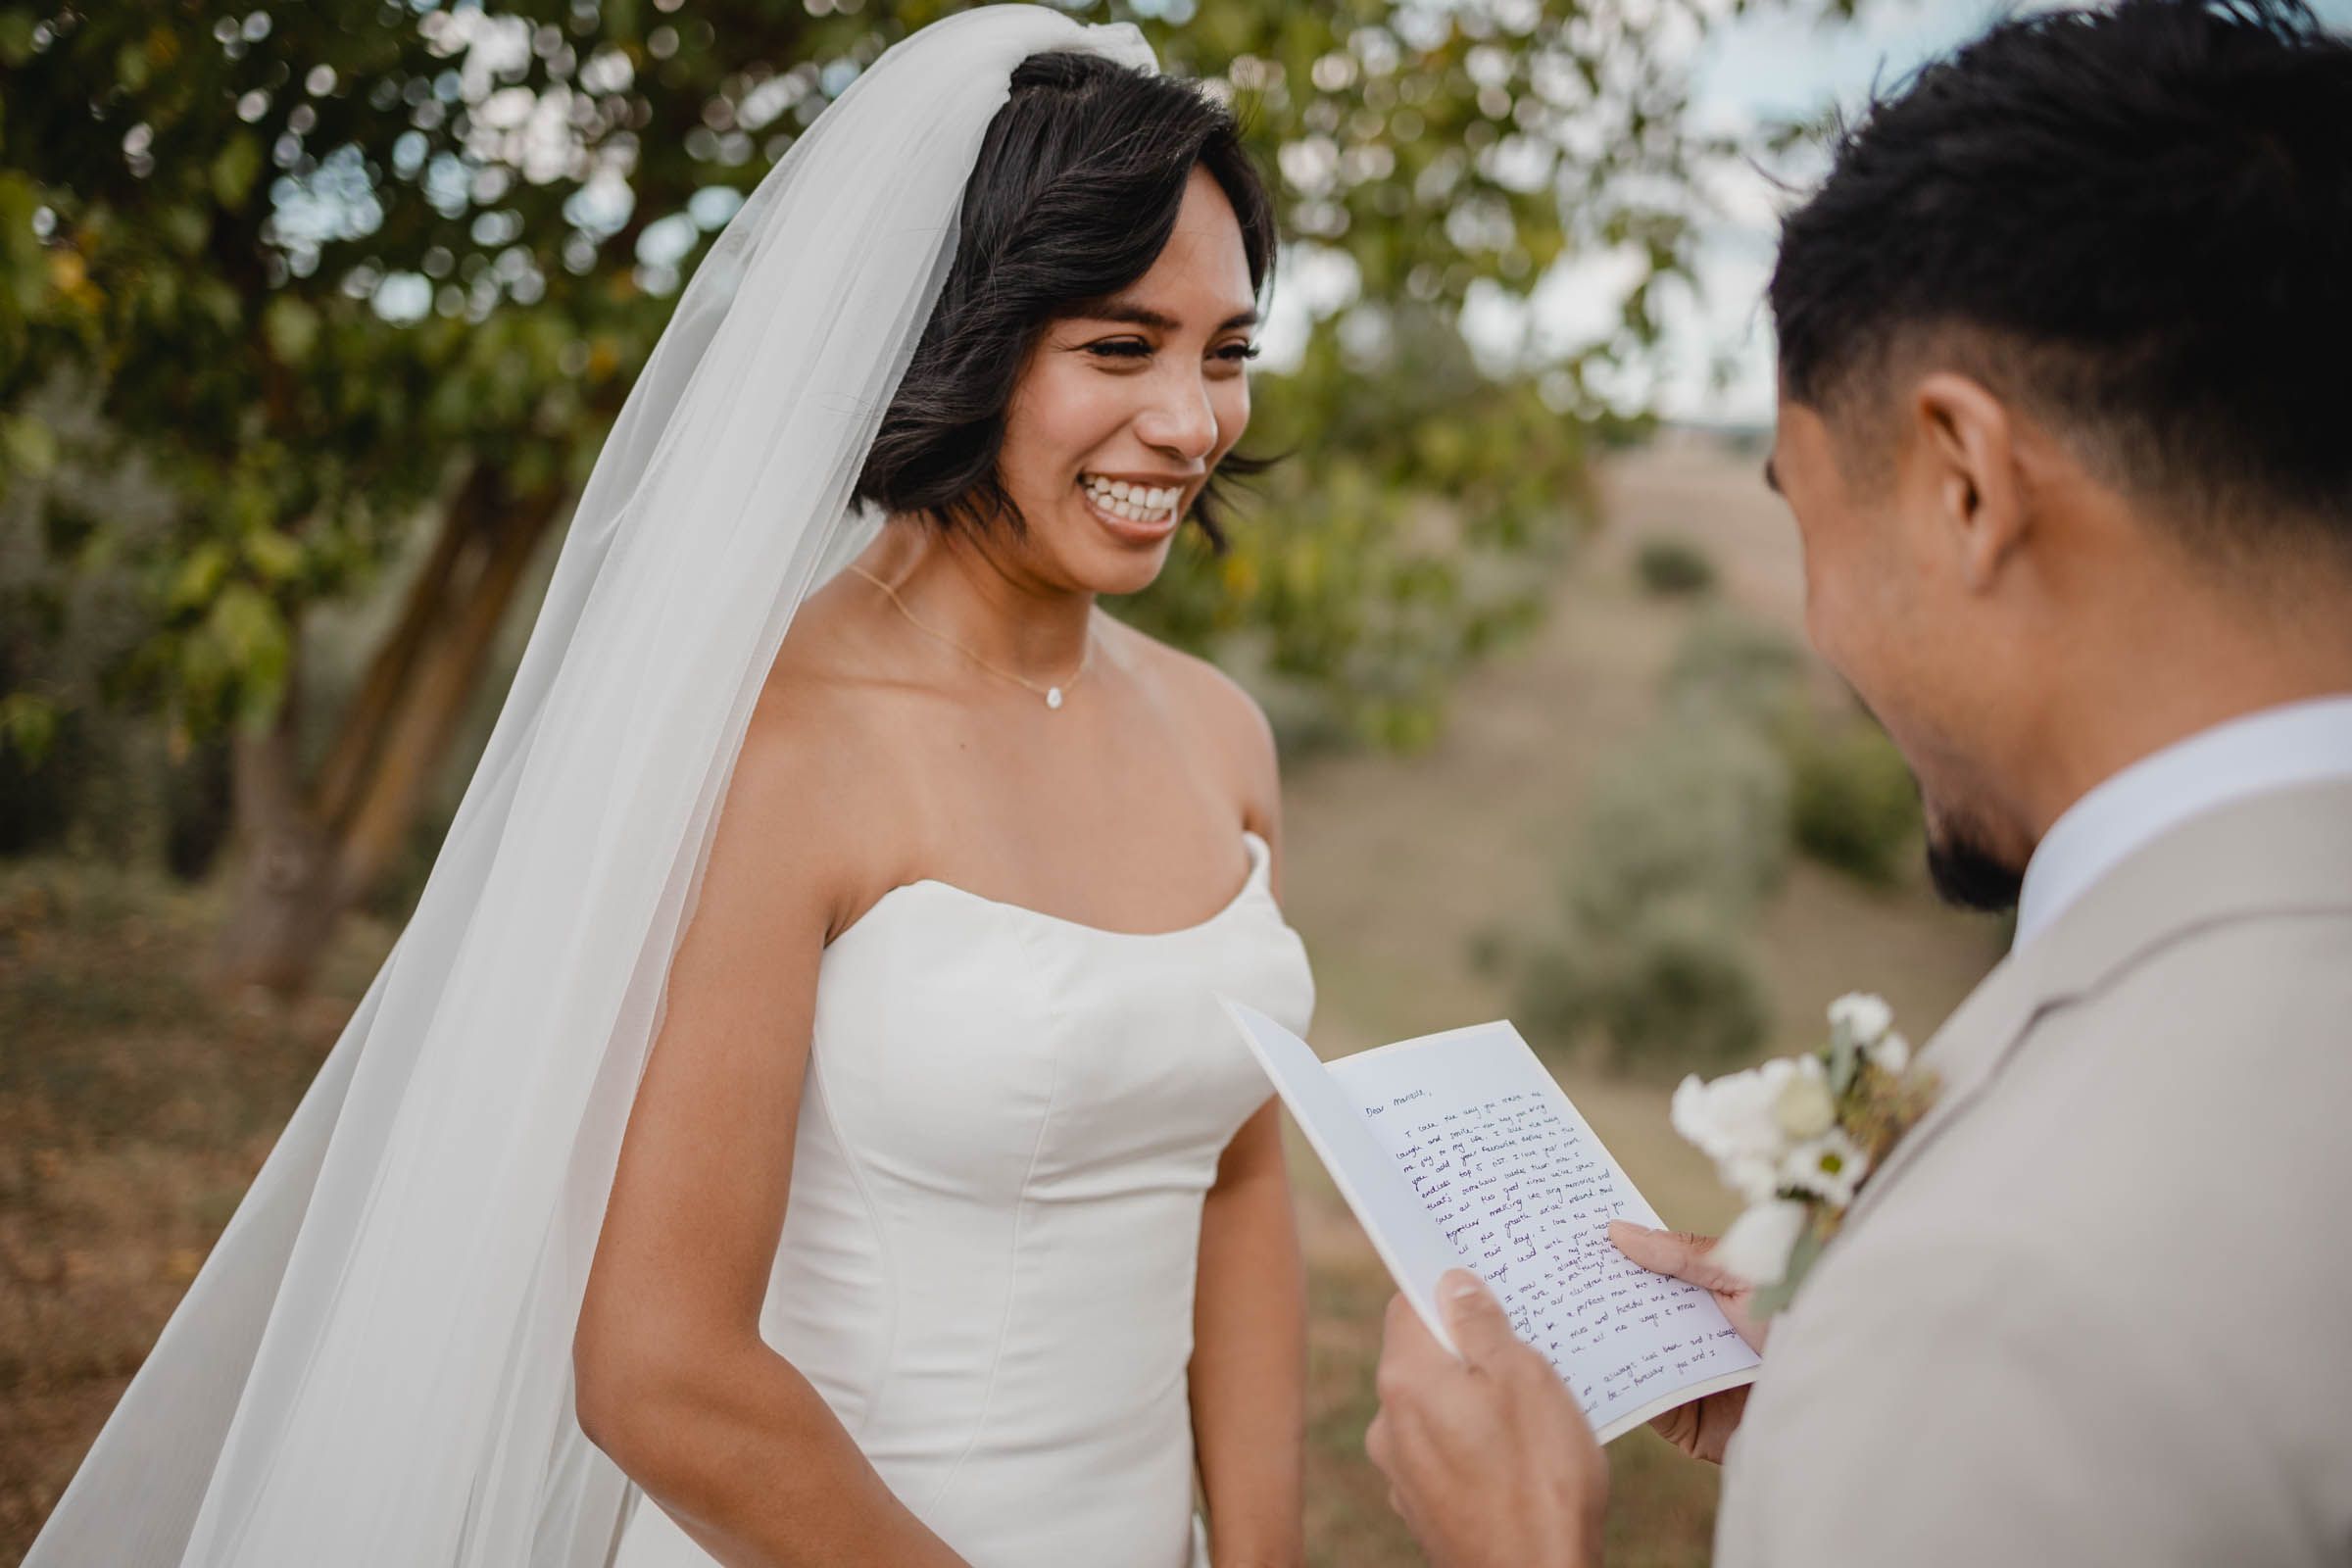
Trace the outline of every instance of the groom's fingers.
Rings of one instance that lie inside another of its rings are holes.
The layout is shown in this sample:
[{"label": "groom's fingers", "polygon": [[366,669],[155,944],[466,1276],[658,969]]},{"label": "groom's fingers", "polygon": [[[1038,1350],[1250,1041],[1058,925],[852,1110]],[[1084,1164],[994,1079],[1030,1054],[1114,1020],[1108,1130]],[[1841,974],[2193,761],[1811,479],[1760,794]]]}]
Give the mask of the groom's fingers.
[{"label": "groom's fingers", "polygon": [[1450,1358],[1404,1295],[1399,1293],[1392,1297],[1385,1315],[1383,1337],[1383,1364],[1399,1370]]},{"label": "groom's fingers", "polygon": [[1686,1233],[1655,1230],[1621,1220],[1611,1222],[1607,1229],[1608,1238],[1628,1259],[1648,1270],[1683,1280],[1712,1292],[1736,1294],[1745,1289],[1745,1283],[1713,1261],[1710,1255],[1716,1240]]},{"label": "groom's fingers", "polygon": [[1449,1333],[1463,1360],[1473,1366],[1485,1365],[1519,1343],[1500,1304],[1482,1280],[1468,1270],[1454,1268],[1441,1278],[1438,1294]]}]

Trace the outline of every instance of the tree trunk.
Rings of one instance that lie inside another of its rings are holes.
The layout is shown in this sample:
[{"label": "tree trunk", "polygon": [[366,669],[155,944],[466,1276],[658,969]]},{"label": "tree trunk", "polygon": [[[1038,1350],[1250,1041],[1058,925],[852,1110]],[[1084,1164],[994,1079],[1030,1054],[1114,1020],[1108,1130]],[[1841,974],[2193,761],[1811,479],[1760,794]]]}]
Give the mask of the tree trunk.
[{"label": "tree trunk", "polygon": [[303,780],[293,733],[299,696],[293,685],[270,731],[236,738],[234,779],[240,856],[231,913],[222,931],[219,966],[226,983],[294,994],[306,988],[342,916],[384,871],[410,831],[474,693],[493,641],[534,553],[561,509],[560,493],[510,497],[493,468],[476,467],[450,500],[431,552],[407,592],[400,614],[379,645],[314,777]]},{"label": "tree trunk", "polygon": [[232,790],[236,839],[233,914],[222,930],[219,960],[224,979],[233,984],[292,993],[306,985],[322,943],[310,933],[331,922],[327,893],[332,847],[303,804],[295,730],[299,681],[290,681],[276,717],[265,733],[238,732],[232,739]]}]

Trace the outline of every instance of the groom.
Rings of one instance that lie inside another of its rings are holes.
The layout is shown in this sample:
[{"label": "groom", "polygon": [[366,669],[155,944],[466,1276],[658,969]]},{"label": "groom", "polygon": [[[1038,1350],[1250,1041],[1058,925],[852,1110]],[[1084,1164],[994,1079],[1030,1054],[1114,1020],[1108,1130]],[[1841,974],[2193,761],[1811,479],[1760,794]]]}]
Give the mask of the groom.
[{"label": "groom", "polygon": [[[1759,1383],[1665,1417],[1668,1437],[1726,1467],[1716,1556],[1730,1565],[2336,1564],[2352,1561],[2352,49],[2289,0],[2125,0],[2118,8],[2013,20],[1922,74],[1844,138],[1825,185],[1787,221],[1772,290],[1783,401],[1768,473],[1803,535],[1812,639],[1884,720],[1921,781],[1938,886],[1964,903],[2018,906],[2017,946],[1930,1046],[1941,1097],[1869,1179],[1841,1233],[1771,1331]],[[1565,1390],[1473,1280],[1453,1275],[1457,1362],[1404,1310],[1391,1310],[1370,1451],[1439,1568],[1595,1563],[1607,1469]],[[1642,1263],[1731,1293],[1691,1239],[1620,1228],[1619,1245]]]}]

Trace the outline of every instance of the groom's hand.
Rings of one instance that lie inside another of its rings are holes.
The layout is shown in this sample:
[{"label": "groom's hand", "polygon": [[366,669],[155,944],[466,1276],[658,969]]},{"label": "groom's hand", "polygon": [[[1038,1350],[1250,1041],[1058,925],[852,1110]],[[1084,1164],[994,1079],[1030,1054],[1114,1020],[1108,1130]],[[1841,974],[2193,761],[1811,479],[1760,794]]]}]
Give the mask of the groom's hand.
[{"label": "groom's hand", "polygon": [[1582,1413],[1548,1362],[1515,1336],[1499,1304],[1475,1276],[1457,1269],[1441,1281],[1440,1298],[1459,1359],[1439,1344],[1401,1295],[1390,1302],[1377,1383],[1381,1406],[1366,1436],[1367,1453],[1391,1482],[1391,1499],[1437,1568],[1594,1568],[1598,1563],[1608,1476],[1605,1461]]},{"label": "groom's hand", "polygon": [[[1715,1264],[1709,1255],[1717,1239],[1650,1229],[1622,1220],[1608,1226],[1608,1238],[1626,1257],[1643,1268],[1708,1289],[1732,1325],[1750,1348],[1761,1353],[1767,1327],[1749,1314],[1750,1286]],[[1742,1418],[1751,1388],[1744,1385],[1678,1406],[1652,1421],[1651,1428],[1690,1455],[1720,1465],[1732,1436]]]}]

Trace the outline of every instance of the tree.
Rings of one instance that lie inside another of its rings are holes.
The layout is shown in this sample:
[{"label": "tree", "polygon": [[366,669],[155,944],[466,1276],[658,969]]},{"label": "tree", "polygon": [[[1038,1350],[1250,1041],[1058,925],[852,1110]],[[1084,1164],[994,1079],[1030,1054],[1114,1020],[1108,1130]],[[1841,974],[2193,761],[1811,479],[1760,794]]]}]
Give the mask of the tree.
[{"label": "tree", "polygon": [[[144,611],[109,661],[108,701],[147,708],[182,742],[230,736],[242,872],[223,956],[233,978],[299,987],[334,919],[380,872],[409,830],[533,556],[556,528],[701,247],[813,116],[890,42],[953,8],[933,0],[317,0],[137,7],[0,4],[0,483],[23,492],[47,561],[128,578]],[[1261,431],[1297,452],[1223,560],[1193,552],[1130,613],[1186,641],[1254,646],[1261,666],[1359,731],[1403,744],[1428,735],[1447,676],[1532,610],[1511,564],[1563,538],[1582,491],[1583,355],[1617,356],[1648,335],[1656,284],[1689,271],[1693,167],[1712,149],[1679,122],[1680,79],[1656,41],[1690,32],[1708,0],[1675,0],[1634,19],[1573,0],[1353,1],[1313,9],[1231,0],[1119,0],[1069,9],[1144,24],[1168,64],[1234,96],[1278,185],[1292,264],[1337,281],[1301,365],[1260,382]],[[1520,297],[1563,255],[1619,249],[1639,264],[1622,333],[1574,355],[1476,364],[1458,322],[1474,292]],[[312,610],[367,592],[418,529],[432,534],[386,631],[321,745],[305,745],[303,631]],[[32,757],[72,713],[0,656],[0,742]],[[170,500],[163,522],[134,528],[89,504],[75,474],[133,472]],[[35,581],[1,608],[35,642],[61,620],[57,592]]]}]

